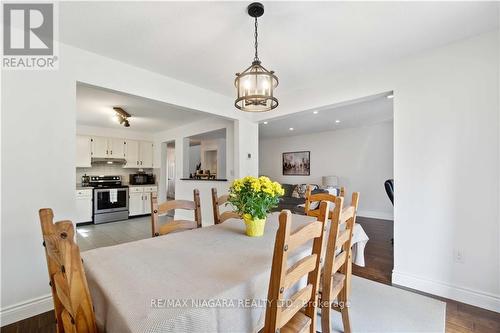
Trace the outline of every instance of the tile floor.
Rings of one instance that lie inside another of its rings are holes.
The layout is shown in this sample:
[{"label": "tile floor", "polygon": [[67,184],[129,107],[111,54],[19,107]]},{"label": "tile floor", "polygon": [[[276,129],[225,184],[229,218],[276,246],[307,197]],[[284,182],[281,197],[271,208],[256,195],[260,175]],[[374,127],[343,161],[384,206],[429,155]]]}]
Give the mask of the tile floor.
[{"label": "tile floor", "polygon": [[[81,226],[77,226],[77,243],[79,246],[81,251],[84,251],[96,248],[115,245],[147,238],[151,237],[151,216],[144,216],[142,217],[137,217],[126,220],[107,223],[95,225],[96,224],[92,224]],[[172,218],[168,216],[162,216],[160,219],[160,223]]]}]

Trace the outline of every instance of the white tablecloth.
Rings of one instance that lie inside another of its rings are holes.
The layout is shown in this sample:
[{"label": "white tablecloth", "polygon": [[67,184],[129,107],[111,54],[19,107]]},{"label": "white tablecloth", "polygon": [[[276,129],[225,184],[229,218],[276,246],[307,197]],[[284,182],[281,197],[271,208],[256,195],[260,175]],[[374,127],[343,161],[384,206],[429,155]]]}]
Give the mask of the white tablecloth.
[{"label": "white tablecloth", "polygon": [[[276,231],[278,227],[277,219],[278,213],[269,215],[264,236],[255,239],[244,235],[245,226],[241,220],[231,219],[219,225],[108,247],[83,252],[84,266],[95,309],[99,329],[108,332],[255,332],[262,327],[265,313],[263,303],[241,304],[242,300],[266,300]],[[311,221],[312,217],[293,215],[293,229]],[[355,261],[362,254],[367,238],[363,231],[361,236],[354,236],[364,245],[357,245]]]}]

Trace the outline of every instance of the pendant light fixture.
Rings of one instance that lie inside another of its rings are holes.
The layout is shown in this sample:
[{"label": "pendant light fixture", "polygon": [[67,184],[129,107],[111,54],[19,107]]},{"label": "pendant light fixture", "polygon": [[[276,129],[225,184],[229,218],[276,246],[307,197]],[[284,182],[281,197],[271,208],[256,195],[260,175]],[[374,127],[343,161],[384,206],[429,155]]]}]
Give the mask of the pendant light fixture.
[{"label": "pendant light fixture", "polygon": [[130,118],[132,116],[120,107],[113,107],[115,113],[113,116],[113,120],[118,123],[124,126],[125,127],[130,127],[130,124],[128,118]]},{"label": "pendant light fixture", "polygon": [[255,52],[254,59],[251,65],[241,73],[236,73],[235,85],[237,92],[237,97],[235,101],[235,107],[243,111],[252,112],[259,112],[270,111],[278,106],[278,100],[274,95],[274,90],[278,84],[278,79],[273,70],[269,71],[261,65],[258,55],[258,17],[262,16],[264,12],[264,6],[260,3],[256,2],[249,5],[247,9],[249,15],[255,19],[255,31],[254,35],[255,41]]}]

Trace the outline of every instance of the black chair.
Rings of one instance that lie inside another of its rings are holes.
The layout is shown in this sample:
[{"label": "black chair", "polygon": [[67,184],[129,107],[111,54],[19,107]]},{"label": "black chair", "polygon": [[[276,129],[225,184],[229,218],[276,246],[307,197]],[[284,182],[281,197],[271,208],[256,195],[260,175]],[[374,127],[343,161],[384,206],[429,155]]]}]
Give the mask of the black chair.
[{"label": "black chair", "polygon": [[[384,186],[387,194],[392,204],[394,205],[394,181],[393,179],[389,179],[384,182]],[[391,238],[391,244],[394,244],[394,240],[395,239]]]},{"label": "black chair", "polygon": [[384,182],[385,189],[388,196],[392,204],[394,205],[394,181],[393,179],[389,179]]}]

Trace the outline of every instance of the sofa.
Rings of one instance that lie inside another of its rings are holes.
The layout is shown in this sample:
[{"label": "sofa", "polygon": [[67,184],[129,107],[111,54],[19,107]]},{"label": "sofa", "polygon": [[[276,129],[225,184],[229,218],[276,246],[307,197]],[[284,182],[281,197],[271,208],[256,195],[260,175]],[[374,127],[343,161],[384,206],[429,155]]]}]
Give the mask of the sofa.
[{"label": "sofa", "polygon": [[311,185],[313,187],[312,194],[329,192],[318,187],[320,186],[313,184],[281,184],[285,192],[283,196],[281,197],[278,206],[272,211],[280,211],[284,209],[290,210],[292,213],[299,214],[304,214],[304,207],[299,207],[299,205],[305,204],[305,195],[308,185]]}]

